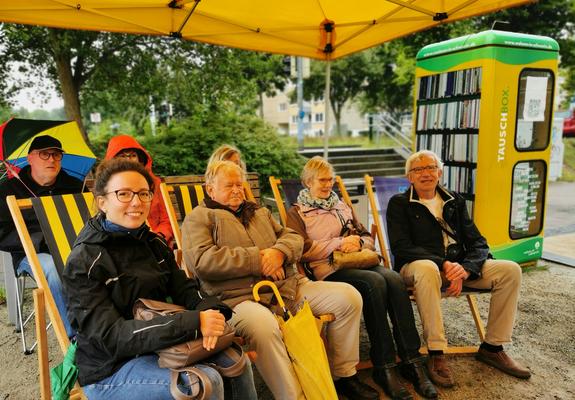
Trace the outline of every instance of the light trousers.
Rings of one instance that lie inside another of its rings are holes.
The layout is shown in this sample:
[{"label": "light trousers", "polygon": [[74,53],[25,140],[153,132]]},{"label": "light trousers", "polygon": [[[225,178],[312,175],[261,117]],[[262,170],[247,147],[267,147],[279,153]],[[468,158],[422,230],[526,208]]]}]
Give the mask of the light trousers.
[{"label": "light trousers", "polygon": [[[463,281],[464,287],[480,289],[491,289],[491,295],[489,313],[485,341],[492,345],[501,345],[510,343],[516,314],[522,275],[521,269],[518,264],[512,261],[487,259],[481,268],[482,275],[479,279]],[[417,306],[423,326],[424,336],[429,350],[445,350],[447,346],[441,308],[441,292],[442,282],[447,282],[438,267],[432,260],[420,260],[404,265],[400,273],[408,286],[414,285]]]},{"label": "light trousers", "polygon": [[[355,368],[359,360],[359,330],[362,307],[362,298],[358,291],[346,283],[310,281],[306,278],[301,278],[298,287],[295,304],[303,304],[304,299],[308,301],[314,315],[333,313],[336,320],[327,324],[327,353],[333,377],[347,377],[356,374]],[[276,399],[288,400],[293,399],[305,399],[302,390],[284,345],[281,332],[276,318],[268,308],[253,301],[245,301],[234,307],[234,313],[229,322],[235,327],[237,333],[247,339],[251,348],[257,352],[255,364],[263,379]]]}]

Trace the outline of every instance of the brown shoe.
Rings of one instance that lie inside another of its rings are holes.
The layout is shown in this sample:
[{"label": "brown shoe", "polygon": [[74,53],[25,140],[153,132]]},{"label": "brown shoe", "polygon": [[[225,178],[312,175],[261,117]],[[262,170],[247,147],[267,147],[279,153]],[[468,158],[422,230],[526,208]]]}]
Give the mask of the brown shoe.
[{"label": "brown shoe", "polygon": [[522,366],[510,357],[502,350],[496,353],[490,352],[484,349],[480,348],[476,355],[476,359],[492,366],[508,374],[521,379],[526,379],[530,378],[531,374],[529,370]]},{"label": "brown shoe", "polygon": [[448,388],[452,387],[456,384],[451,371],[444,356],[445,355],[433,355],[428,358],[427,364],[429,375],[431,379],[436,385]]}]

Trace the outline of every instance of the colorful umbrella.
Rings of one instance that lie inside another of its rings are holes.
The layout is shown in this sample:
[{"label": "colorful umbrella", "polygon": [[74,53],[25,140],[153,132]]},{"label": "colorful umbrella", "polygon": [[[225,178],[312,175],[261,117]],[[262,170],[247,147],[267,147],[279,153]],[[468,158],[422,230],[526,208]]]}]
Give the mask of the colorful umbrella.
[{"label": "colorful umbrella", "polygon": [[318,324],[306,300],[301,308],[294,317],[287,309],[275,284],[267,280],[257,282],[253,289],[253,296],[256,301],[260,301],[259,290],[262,286],[270,286],[274,293],[283,312],[283,316],[276,316],[283,335],[283,340],[306,399],[311,400],[326,400],[338,398],[331,375],[329,364],[323,341],[319,333]]},{"label": "colorful umbrella", "polygon": [[27,165],[28,148],[35,137],[41,135],[49,135],[59,140],[65,152],[62,161],[62,169],[71,175],[83,181],[95,162],[96,158],[94,154],[86,144],[75,121],[53,121],[20,119],[12,118],[0,126],[0,158],[7,170],[0,178],[4,178],[6,174],[10,175],[11,170],[18,171]]}]

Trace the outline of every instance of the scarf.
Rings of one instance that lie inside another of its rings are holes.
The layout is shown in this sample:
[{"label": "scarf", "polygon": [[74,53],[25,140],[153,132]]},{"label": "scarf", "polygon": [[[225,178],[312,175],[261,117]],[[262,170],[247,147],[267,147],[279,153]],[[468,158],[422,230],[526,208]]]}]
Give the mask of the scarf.
[{"label": "scarf", "polygon": [[215,201],[208,197],[207,196],[204,200],[206,207],[212,209],[221,209],[230,212],[240,220],[243,226],[247,228],[256,211],[259,207],[256,203],[245,201],[241,204],[239,208],[235,211],[228,207],[222,204]]},{"label": "scarf", "polygon": [[145,227],[145,223],[139,227],[134,229],[130,229],[114,223],[105,218],[102,218],[101,225],[104,231],[111,233],[120,232],[127,233],[135,237],[139,237],[141,232]]},{"label": "scarf", "polygon": [[312,208],[319,208],[330,211],[339,201],[339,197],[333,190],[327,199],[323,199],[313,198],[309,189],[306,188],[301,190],[297,198],[297,202],[305,206]]}]

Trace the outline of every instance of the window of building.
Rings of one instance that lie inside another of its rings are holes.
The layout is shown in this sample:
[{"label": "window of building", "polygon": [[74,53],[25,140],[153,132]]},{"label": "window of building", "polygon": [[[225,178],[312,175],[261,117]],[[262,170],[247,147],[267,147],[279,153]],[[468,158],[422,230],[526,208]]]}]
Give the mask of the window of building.
[{"label": "window of building", "polygon": [[280,103],[279,106],[279,110],[280,112],[284,112],[288,110],[288,104],[286,103]]},{"label": "window of building", "polygon": [[324,114],[322,113],[316,113],[315,116],[315,122],[323,122],[324,120]]}]

